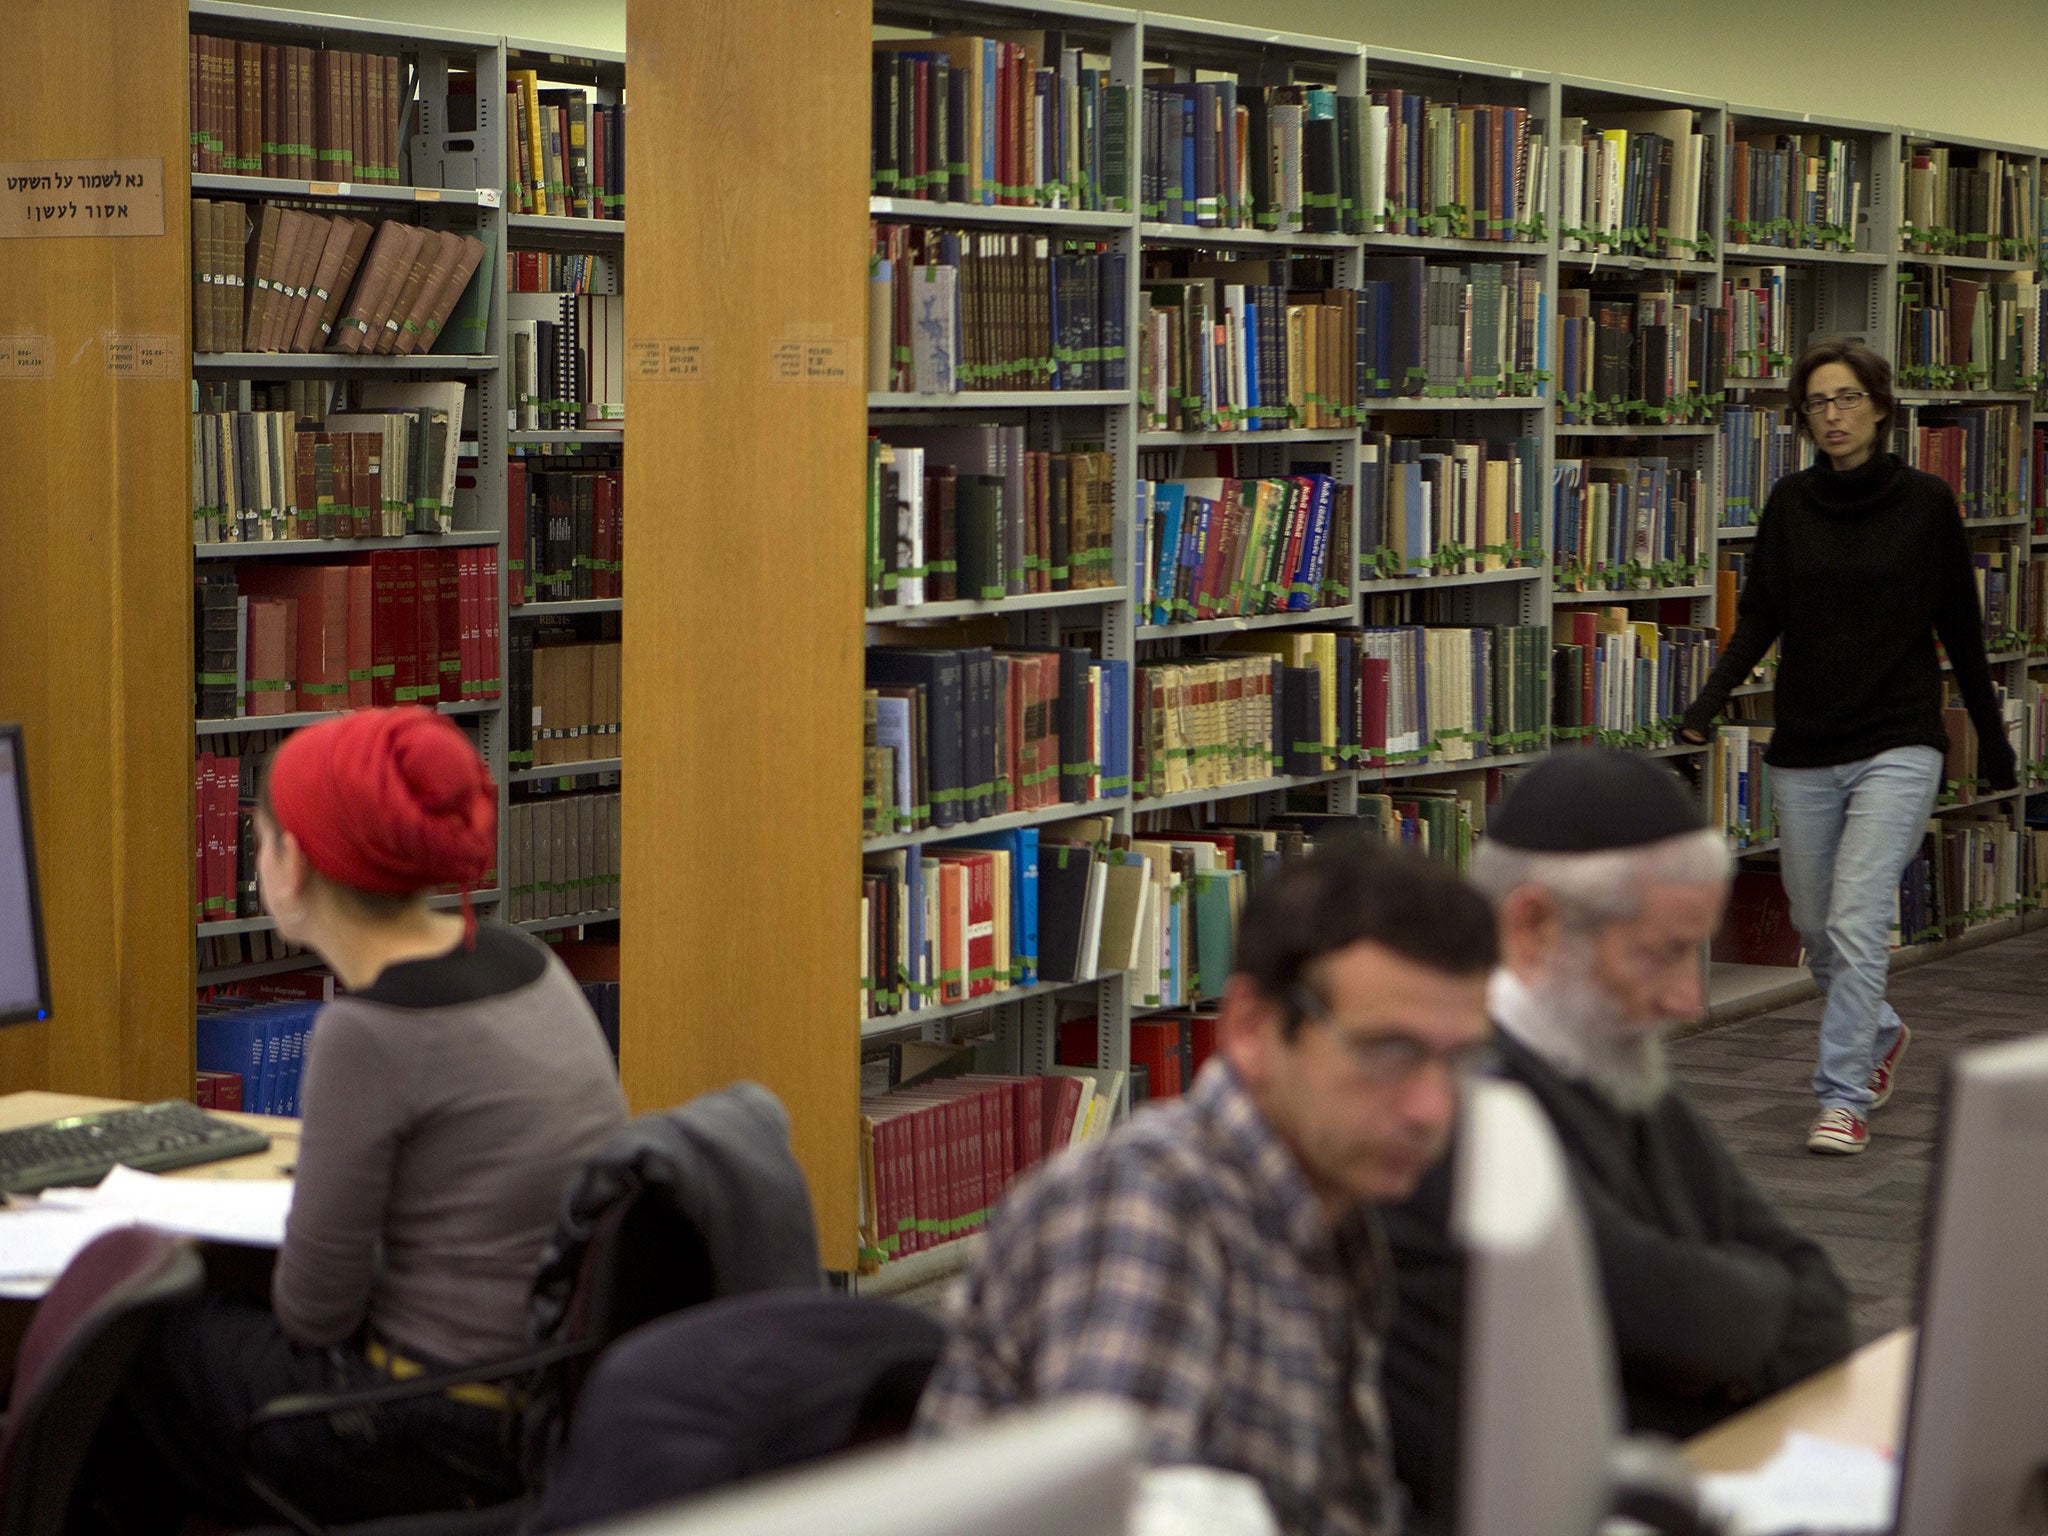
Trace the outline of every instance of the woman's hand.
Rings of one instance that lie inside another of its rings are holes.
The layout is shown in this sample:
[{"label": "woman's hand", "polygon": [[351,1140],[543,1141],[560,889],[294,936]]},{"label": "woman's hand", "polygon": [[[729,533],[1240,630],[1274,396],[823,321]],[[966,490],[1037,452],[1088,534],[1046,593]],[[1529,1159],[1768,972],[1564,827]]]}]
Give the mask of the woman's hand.
[{"label": "woman's hand", "polygon": [[1692,745],[1706,745],[1709,738],[1703,733],[1687,727],[1681,727],[1677,733],[1679,740]]}]

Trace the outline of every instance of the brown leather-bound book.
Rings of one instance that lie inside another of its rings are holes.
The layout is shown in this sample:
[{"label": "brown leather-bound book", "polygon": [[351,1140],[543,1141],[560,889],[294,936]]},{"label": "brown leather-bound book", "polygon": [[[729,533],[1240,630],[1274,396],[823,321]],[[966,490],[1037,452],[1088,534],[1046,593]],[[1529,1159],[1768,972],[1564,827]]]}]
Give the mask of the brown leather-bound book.
[{"label": "brown leather-bound book", "polygon": [[335,177],[334,132],[336,104],[336,53],[321,48],[312,54],[313,77],[314,171],[311,180],[327,180]]},{"label": "brown leather-bound book", "polygon": [[243,41],[235,43],[237,70],[234,82],[236,94],[238,156],[235,169],[244,174],[260,174],[262,167],[263,117],[263,44]]},{"label": "brown leather-bound book", "polygon": [[404,123],[403,79],[399,57],[387,54],[379,60],[384,73],[386,106],[384,128],[386,141],[385,160],[389,181],[396,183],[403,180],[400,168],[402,135]]},{"label": "brown leather-bound book", "polygon": [[242,332],[246,283],[245,258],[250,222],[246,204],[223,200],[214,204],[215,226],[214,262],[215,282],[215,339],[217,351],[229,351],[235,348]]},{"label": "brown leather-bound book", "polygon": [[251,716],[290,714],[296,701],[298,612],[296,600],[288,597],[253,597],[248,602],[246,713]]},{"label": "brown leather-bound book", "polygon": [[384,331],[399,296],[410,279],[413,267],[432,232],[420,226],[402,223],[400,240],[392,249],[393,268],[388,281],[375,293],[375,303],[365,311],[365,328],[357,345],[350,349],[367,355],[373,352]]},{"label": "brown leather-bound book", "polygon": [[290,351],[309,300],[312,282],[332,227],[332,218],[311,213],[302,215],[304,224],[291,266],[283,272],[284,284],[268,338],[266,350]]},{"label": "brown leather-bound book", "polygon": [[427,317],[449,283],[449,277],[463,251],[463,238],[452,229],[429,229],[413,269],[420,282],[416,288],[408,280],[408,291],[400,294],[391,310],[391,323],[377,340],[378,351],[402,357],[419,347]]},{"label": "brown leather-bound book", "polygon": [[364,174],[367,168],[361,147],[361,128],[363,116],[363,102],[362,55],[354,52],[343,52],[340,60],[339,77],[341,82],[343,167],[350,181],[367,179]]},{"label": "brown leather-bound book", "polygon": [[267,267],[260,275],[259,300],[252,308],[254,328],[246,350],[272,352],[288,296],[291,274],[295,269],[299,251],[305,240],[308,216],[293,207],[279,209],[276,243],[268,257]]},{"label": "brown leather-bound book", "polygon": [[407,319],[412,315],[427,285],[436,275],[437,263],[441,269],[438,276],[445,280],[446,261],[442,242],[444,230],[423,229],[406,277],[393,297],[391,305],[374,329],[370,340],[365,343],[364,351],[390,355]]},{"label": "brown leather-bound book", "polygon": [[298,45],[286,45],[284,49],[285,79],[285,174],[294,179],[312,180],[312,173],[307,164],[306,150],[304,84],[303,78],[306,50]]},{"label": "brown leather-bound book", "polygon": [[295,352],[311,351],[318,339],[320,323],[336,283],[341,280],[341,263],[357,224],[347,217],[337,216],[326,220],[326,230],[309,282],[306,302],[298,309],[294,326],[283,349]]},{"label": "brown leather-bound book", "polygon": [[385,303],[409,267],[409,237],[418,235],[418,228],[396,220],[387,220],[379,225],[364,257],[360,274],[329,339],[329,349],[358,354],[370,338],[370,323],[379,305]]},{"label": "brown leather-bound book", "polygon": [[455,236],[453,255],[441,285],[430,297],[423,295],[421,316],[416,329],[409,324],[394,350],[400,355],[431,351],[448,317],[465,292],[476,271],[484,252],[483,242],[474,235]]},{"label": "brown leather-bound book", "polygon": [[254,351],[258,349],[270,281],[285,210],[279,205],[266,203],[262,205],[246,248],[242,269],[245,280],[240,347],[235,350]]},{"label": "brown leather-bound book", "polygon": [[391,181],[382,156],[384,140],[382,121],[384,106],[384,76],[380,61],[375,55],[359,55],[363,76],[362,100],[364,107],[364,119],[358,158],[358,173],[361,178],[382,185]]},{"label": "brown leather-bound book", "polygon": [[353,219],[343,219],[350,226],[348,243],[344,249],[340,267],[327,289],[327,297],[322,301],[315,330],[307,345],[307,350],[326,350],[331,346],[338,321],[373,238],[373,227],[366,222]]},{"label": "brown leather-bound book", "polygon": [[223,49],[232,50],[232,44],[216,37],[204,37],[202,41],[200,67],[201,75],[200,94],[209,142],[206,169],[213,174],[228,170],[232,121],[224,122],[221,106],[224,94],[222,88]]},{"label": "brown leather-bound book", "polygon": [[282,45],[265,43],[261,48],[261,105],[263,134],[260,152],[261,174],[267,177],[282,177],[286,175],[281,159],[285,133],[283,125],[284,107]]},{"label": "brown leather-bound book", "polygon": [[188,130],[190,142],[189,170],[199,173],[206,168],[202,163],[202,147],[204,142],[203,121],[199,98],[199,57],[201,40],[198,34],[188,34]]},{"label": "brown leather-bound book", "polygon": [[213,337],[213,309],[211,251],[213,226],[212,203],[209,199],[193,198],[191,204],[192,345],[194,352],[210,352],[216,350]]}]

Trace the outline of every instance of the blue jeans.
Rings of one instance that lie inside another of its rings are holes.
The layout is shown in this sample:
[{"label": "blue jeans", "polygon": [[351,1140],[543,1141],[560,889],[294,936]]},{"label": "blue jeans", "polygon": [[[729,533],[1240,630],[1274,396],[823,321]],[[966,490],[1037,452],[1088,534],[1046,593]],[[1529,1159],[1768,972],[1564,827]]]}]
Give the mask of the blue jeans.
[{"label": "blue jeans", "polygon": [[1862,760],[1824,768],[1772,770],[1781,844],[1781,869],[1792,921],[1806,945],[1809,967],[1825,998],[1813,1090],[1823,1109],[1841,1107],[1867,1116],[1872,1098],[1868,1083],[1874,1066],[1898,1038],[1902,1022],[1885,999],[1888,976],[1888,931],[1899,876],[1922,841],[1941,782],[1945,758],[1931,746],[1904,746]]}]

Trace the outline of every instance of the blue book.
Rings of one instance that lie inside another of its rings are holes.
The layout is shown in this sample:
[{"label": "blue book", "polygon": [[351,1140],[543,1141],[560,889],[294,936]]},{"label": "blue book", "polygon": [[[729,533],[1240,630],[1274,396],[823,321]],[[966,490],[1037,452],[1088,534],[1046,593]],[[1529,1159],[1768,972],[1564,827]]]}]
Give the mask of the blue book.
[{"label": "blue book", "polygon": [[1102,661],[1105,720],[1103,736],[1104,763],[1101,789],[1103,797],[1128,797],[1131,792],[1131,663],[1121,660]]},{"label": "blue book", "polygon": [[921,847],[913,845],[905,850],[907,975],[905,979],[905,1009],[921,1008],[930,1002],[930,978],[927,972],[924,936],[924,882]]},{"label": "blue book", "polygon": [[1198,590],[1206,552],[1214,503],[1210,498],[1191,497],[1184,516],[1187,531],[1183,541],[1180,575],[1176,578],[1176,619],[1190,619],[1195,611],[1193,600]]},{"label": "blue book", "polygon": [[1158,482],[1153,485],[1152,500],[1158,553],[1153,564],[1150,624],[1160,625],[1173,622],[1175,617],[1173,604],[1181,562],[1182,534],[1186,487],[1178,482]]},{"label": "blue book", "polygon": [[1179,207],[1179,222],[1190,225],[1198,223],[1198,194],[1196,105],[1194,92],[1191,88],[1181,100],[1181,131],[1180,146],[1183,195]]},{"label": "blue book", "polygon": [[1334,502],[1334,483],[1329,475],[1308,475],[1310,498],[1309,519],[1297,568],[1290,575],[1286,607],[1287,611],[1307,611],[1318,605]]},{"label": "blue book", "polygon": [[1011,893],[1010,969],[1008,983],[1014,986],[1031,985],[1037,981],[1039,890],[1039,831],[1035,828],[1024,828],[960,839],[947,846],[1004,852],[1009,854]]},{"label": "blue book", "polygon": [[197,1022],[195,1061],[198,1070],[237,1073],[242,1083],[242,1108],[253,1111],[263,1058],[262,1020],[256,1009],[232,1006],[202,1013]]}]

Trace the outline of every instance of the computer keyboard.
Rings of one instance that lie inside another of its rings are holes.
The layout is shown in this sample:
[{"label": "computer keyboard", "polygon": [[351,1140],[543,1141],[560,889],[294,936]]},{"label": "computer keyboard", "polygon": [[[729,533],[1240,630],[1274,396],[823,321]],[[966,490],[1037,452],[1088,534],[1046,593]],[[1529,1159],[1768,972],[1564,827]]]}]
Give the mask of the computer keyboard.
[{"label": "computer keyboard", "polygon": [[0,1132],[0,1192],[30,1193],[54,1186],[95,1184],[118,1163],[143,1171],[163,1171],[260,1152],[269,1147],[270,1139],[260,1131],[208,1114],[187,1101],[168,1100],[59,1119]]}]

